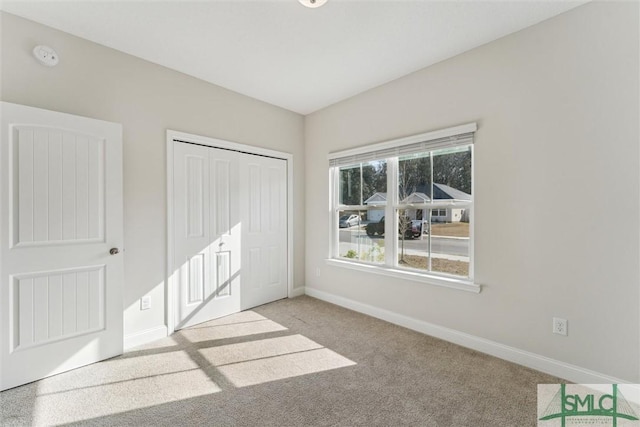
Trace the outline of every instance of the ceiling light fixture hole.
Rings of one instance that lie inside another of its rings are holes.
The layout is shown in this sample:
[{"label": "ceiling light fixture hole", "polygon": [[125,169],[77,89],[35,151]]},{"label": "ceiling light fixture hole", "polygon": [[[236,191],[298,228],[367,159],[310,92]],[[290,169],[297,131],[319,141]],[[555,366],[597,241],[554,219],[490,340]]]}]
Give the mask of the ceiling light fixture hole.
[{"label": "ceiling light fixture hole", "polygon": [[326,0],[299,0],[300,3],[305,6],[311,8],[317,8],[323,5],[328,1]]}]

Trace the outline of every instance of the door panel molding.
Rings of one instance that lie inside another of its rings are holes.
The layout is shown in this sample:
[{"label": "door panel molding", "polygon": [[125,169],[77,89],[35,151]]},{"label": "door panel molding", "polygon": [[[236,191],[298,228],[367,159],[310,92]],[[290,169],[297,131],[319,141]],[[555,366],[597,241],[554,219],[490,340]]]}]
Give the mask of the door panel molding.
[{"label": "door panel molding", "polygon": [[[293,167],[293,155],[289,153],[266,149],[214,138],[171,130],[167,130],[166,141],[167,149],[167,277],[165,293],[166,303],[166,317],[167,333],[172,334],[176,328],[177,295],[180,271],[177,267],[175,260],[174,245],[175,222],[174,201],[174,143],[179,142],[198,145],[260,156],[269,157],[286,161],[286,209],[287,219],[285,228],[287,233],[287,250],[286,254],[287,268],[287,297],[293,297]],[[224,227],[225,220],[221,218],[216,220],[212,225],[216,233]],[[225,297],[224,289],[218,289],[215,296],[221,299]],[[216,168],[212,168],[210,173],[218,173]]]},{"label": "door panel molding", "polygon": [[105,138],[86,135],[80,132],[45,126],[21,125],[11,125],[10,161],[17,166],[15,175],[10,177],[9,186],[10,198],[14,201],[10,229],[15,230],[11,242],[13,247],[29,246],[33,247],[70,244],[104,242],[105,208],[104,204],[105,180]]},{"label": "door panel molding", "polygon": [[16,301],[10,308],[11,330],[10,343],[11,341],[10,353],[21,351],[34,347],[104,330],[105,326],[105,313],[104,308],[106,300],[105,275],[105,265],[99,265],[14,275],[10,277],[10,300]]}]

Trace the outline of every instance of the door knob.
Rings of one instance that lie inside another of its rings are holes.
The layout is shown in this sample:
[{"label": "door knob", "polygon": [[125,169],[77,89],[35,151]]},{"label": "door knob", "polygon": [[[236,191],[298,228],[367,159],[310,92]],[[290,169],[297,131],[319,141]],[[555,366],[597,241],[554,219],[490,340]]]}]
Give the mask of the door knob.
[{"label": "door knob", "polygon": [[111,248],[109,252],[111,255],[115,255],[119,253],[119,249],[117,248]]}]

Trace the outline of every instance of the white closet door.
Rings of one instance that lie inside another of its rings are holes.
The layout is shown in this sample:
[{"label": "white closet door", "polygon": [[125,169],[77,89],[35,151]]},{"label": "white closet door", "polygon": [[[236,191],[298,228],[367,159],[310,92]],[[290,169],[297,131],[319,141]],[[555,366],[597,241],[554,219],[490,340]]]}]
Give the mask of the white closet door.
[{"label": "white closet door", "polygon": [[187,143],[174,141],[174,183],[174,266],[178,273],[175,328],[179,329],[287,297],[287,213],[286,160],[277,159]]},{"label": "white closet door", "polygon": [[122,184],[122,127],[116,124],[8,103],[1,103],[0,192],[0,391],[51,375],[121,354],[123,346],[123,262],[121,250],[123,239]]},{"label": "white closet door", "polygon": [[241,222],[243,226],[242,245],[243,274],[242,285],[242,310],[246,309],[287,297],[287,193],[286,160],[245,154],[240,154],[240,200]]},{"label": "white closet door", "polygon": [[216,150],[198,145],[174,142],[174,197],[175,233],[174,264],[179,271],[177,291],[176,330],[240,311],[240,243],[241,228],[238,210],[238,153],[224,150]]}]

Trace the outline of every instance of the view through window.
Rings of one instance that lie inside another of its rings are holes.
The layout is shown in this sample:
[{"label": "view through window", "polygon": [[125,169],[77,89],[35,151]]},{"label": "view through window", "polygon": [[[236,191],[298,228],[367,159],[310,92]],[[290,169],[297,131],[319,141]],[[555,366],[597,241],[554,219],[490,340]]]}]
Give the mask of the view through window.
[{"label": "view through window", "polygon": [[473,202],[473,143],[472,136],[461,140],[455,139],[449,144],[422,144],[406,150],[395,150],[386,155],[377,153],[376,160],[361,161],[356,157],[332,165],[335,192],[333,212],[337,229],[334,233],[334,258],[420,272],[468,279],[471,275]]}]

